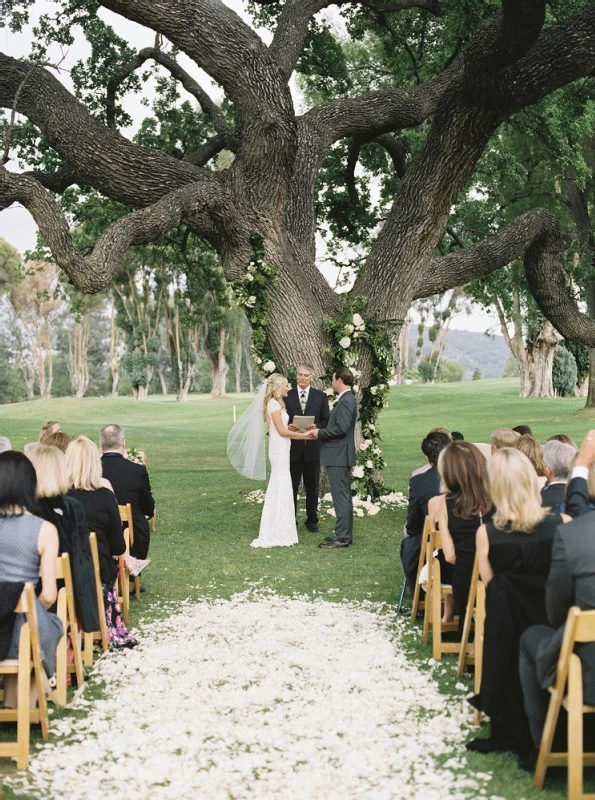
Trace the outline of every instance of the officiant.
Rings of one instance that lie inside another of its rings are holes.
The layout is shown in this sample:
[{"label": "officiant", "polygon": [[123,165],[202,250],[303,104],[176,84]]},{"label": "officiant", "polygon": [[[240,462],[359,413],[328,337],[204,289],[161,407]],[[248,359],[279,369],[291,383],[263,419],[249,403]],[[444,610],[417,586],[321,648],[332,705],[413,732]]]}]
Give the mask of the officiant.
[{"label": "officiant", "polygon": [[[290,468],[293,486],[294,504],[297,517],[297,498],[300,482],[303,477],[306,499],[306,528],[312,532],[318,532],[318,501],[320,466],[320,445],[318,441],[309,441],[293,440],[291,444],[290,459]],[[313,416],[316,427],[325,428],[330,414],[327,394],[311,386],[314,375],[314,368],[308,364],[300,364],[297,368],[297,386],[290,390],[285,400],[286,410],[289,416],[289,428],[292,429],[293,417],[298,416]]]}]

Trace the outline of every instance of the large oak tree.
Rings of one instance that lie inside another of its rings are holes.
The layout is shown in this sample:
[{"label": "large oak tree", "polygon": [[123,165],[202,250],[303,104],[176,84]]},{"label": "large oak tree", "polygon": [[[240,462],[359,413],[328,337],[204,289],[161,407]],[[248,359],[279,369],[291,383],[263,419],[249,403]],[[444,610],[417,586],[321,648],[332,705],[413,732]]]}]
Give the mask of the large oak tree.
[{"label": "large oak tree", "polygon": [[[182,224],[217,250],[229,281],[242,277],[249,263],[254,232],[262,237],[267,258],[279,268],[280,279],[270,286],[269,341],[283,369],[303,358],[325,372],[323,321],[338,314],[342,299],[328,284],[316,265],[317,180],[324,161],[339,142],[373,143],[389,152],[395,169],[394,200],[358,271],[351,295],[367,298],[366,315],[382,320],[403,318],[413,300],[448,290],[499,269],[522,255],[530,287],[544,314],[563,335],[588,346],[595,346],[595,322],[580,312],[570,294],[561,264],[561,228],[551,211],[533,208],[499,231],[470,247],[439,255],[452,207],[472,177],[483,150],[502,122],[567,84],[595,74],[595,6],[574,0],[547,19],[546,0],[502,0],[501,6],[485,3],[476,28],[461,35],[430,78],[315,104],[302,114],[296,113],[289,85],[318,13],[331,6],[388,20],[394,29],[413,14],[424,16],[426,35],[438,36],[447,17],[460,12],[456,4],[434,0],[284,0],[254,0],[255,5],[274,12],[275,31],[268,47],[256,32],[220,0],[61,0],[62,18],[104,7],[157,33],[155,43],[110,69],[88,97],[75,98],[49,67],[0,54],[0,105],[25,116],[54,155],[54,169],[17,173],[0,166],[0,208],[19,201],[30,211],[57,263],[80,290],[93,293],[104,287],[121,266],[130,247],[154,241]],[[158,63],[192,94],[211,121],[213,134],[192,149],[159,148],[130,141],[117,128],[127,92],[146,63]],[[74,185],[91,188],[131,210],[100,234],[91,252],[80,252],[72,240],[69,223],[54,196]],[[225,94],[224,112],[175,58],[182,51],[217,83]],[[399,133],[418,128],[424,141],[406,165]],[[212,159],[224,149],[235,155],[228,169],[211,170]],[[18,14],[35,0],[9,0],[4,5]],[[408,48],[407,36],[395,36],[395,47]]]}]

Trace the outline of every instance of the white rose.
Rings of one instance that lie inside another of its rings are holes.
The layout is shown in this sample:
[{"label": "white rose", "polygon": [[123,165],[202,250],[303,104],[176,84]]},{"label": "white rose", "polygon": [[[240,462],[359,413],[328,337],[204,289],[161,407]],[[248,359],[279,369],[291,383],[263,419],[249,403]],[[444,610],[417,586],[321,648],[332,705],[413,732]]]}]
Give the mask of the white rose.
[{"label": "white rose", "polygon": [[332,497],[331,493],[327,493],[322,497],[323,502],[332,502]]},{"label": "white rose", "polygon": [[377,386],[374,386],[370,387],[370,392],[372,395],[376,395],[378,390],[378,388]]},{"label": "white rose", "polygon": [[374,424],[370,423],[368,425],[368,429],[371,431],[375,431],[376,429]]},{"label": "white rose", "polygon": [[330,508],[328,509],[327,510],[327,514],[328,514],[333,517],[336,517],[336,513],[334,509],[335,508]]},{"label": "white rose", "polygon": [[254,276],[249,272],[247,272],[245,276],[245,277],[248,281],[252,281],[254,280]]},{"label": "white rose", "polygon": [[268,360],[263,366],[263,370],[266,372],[272,372],[274,371],[276,367],[275,363],[271,360]]},{"label": "white rose", "polygon": [[358,326],[358,330],[364,332],[366,327],[364,323],[362,323],[362,324]]},{"label": "white rose", "polygon": [[355,384],[354,386],[353,384],[353,390],[356,394],[359,390],[359,385]]},{"label": "white rose", "polygon": [[364,515],[364,513],[363,509],[359,508],[356,508],[355,511],[356,516],[361,517],[365,516]]},{"label": "white rose", "polygon": [[328,396],[330,397],[334,395],[335,391],[331,388],[329,388],[323,391]]},{"label": "white rose", "polygon": [[360,479],[364,477],[364,468],[361,466],[355,466],[352,471],[352,476],[357,479]]},{"label": "white rose", "polygon": [[358,338],[359,334],[357,331],[353,333],[353,338],[356,339]]},{"label": "white rose", "polygon": [[349,368],[354,378],[356,378],[360,376],[360,373],[354,366],[349,367]]},{"label": "white rose", "polygon": [[255,360],[258,365],[262,364],[262,359],[260,357],[256,357]]},{"label": "white rose", "polygon": [[344,328],[344,333],[349,335],[349,334],[353,333],[354,329],[354,326],[350,324],[346,324]]},{"label": "white rose", "polygon": [[347,349],[351,344],[351,340],[348,336],[344,336],[339,340],[339,344],[342,348]]},{"label": "white rose", "polygon": [[377,514],[381,510],[379,506],[372,505],[368,510],[368,514],[373,516]]},{"label": "white rose", "polygon": [[246,307],[253,307],[256,301],[256,296],[251,295],[245,302]]},{"label": "white rose", "polygon": [[356,327],[361,325],[364,324],[364,319],[357,313],[353,315],[352,319],[353,323]]},{"label": "white rose", "polygon": [[373,469],[374,466],[372,461],[371,460],[367,460],[366,463],[366,468],[371,469]]},{"label": "white rose", "polygon": [[365,451],[367,450],[371,443],[369,440],[364,440],[360,445],[360,450]]}]

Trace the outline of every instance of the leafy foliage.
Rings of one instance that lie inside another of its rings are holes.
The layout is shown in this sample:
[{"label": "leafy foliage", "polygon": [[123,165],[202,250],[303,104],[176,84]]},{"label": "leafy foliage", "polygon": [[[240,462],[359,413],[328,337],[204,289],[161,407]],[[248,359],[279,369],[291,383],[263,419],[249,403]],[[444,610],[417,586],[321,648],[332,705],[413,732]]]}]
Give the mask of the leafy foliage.
[{"label": "leafy foliage", "polygon": [[554,355],[552,375],[554,388],[561,397],[573,396],[577,379],[577,367],[575,359],[572,353],[566,348],[558,348]]}]

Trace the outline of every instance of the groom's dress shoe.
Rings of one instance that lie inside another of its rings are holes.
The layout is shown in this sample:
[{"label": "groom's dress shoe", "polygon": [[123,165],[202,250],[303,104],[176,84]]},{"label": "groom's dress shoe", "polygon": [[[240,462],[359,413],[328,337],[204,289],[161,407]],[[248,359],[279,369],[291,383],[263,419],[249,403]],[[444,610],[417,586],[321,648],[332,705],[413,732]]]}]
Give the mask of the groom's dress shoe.
[{"label": "groom's dress shoe", "polygon": [[318,545],[319,548],[326,549],[330,549],[347,548],[350,543],[332,539],[334,540],[328,541],[324,541]]},{"label": "groom's dress shoe", "polygon": [[329,537],[325,537],[324,542],[330,542],[335,541],[335,537],[333,536],[327,536]]},{"label": "groom's dress shoe", "polygon": [[317,523],[308,523],[306,522],[305,524],[308,531],[311,532],[319,532],[319,527]]}]

